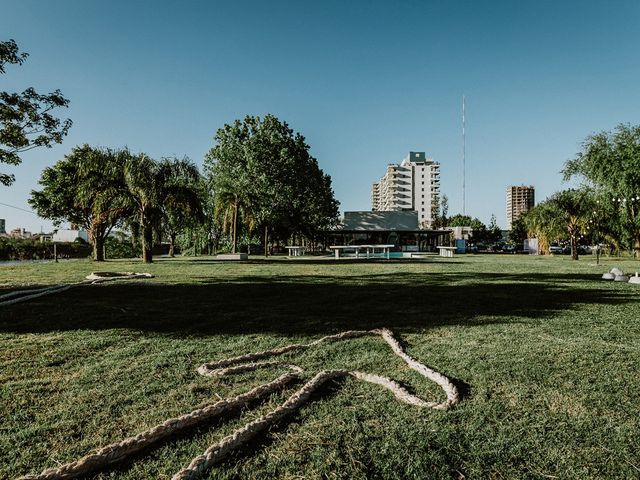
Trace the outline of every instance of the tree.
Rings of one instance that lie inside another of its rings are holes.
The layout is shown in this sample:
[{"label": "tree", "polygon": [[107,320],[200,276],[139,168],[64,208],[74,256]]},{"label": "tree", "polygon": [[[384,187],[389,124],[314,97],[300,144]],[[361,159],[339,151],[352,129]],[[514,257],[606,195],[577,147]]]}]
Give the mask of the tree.
[{"label": "tree", "polygon": [[180,209],[194,211],[200,209],[197,191],[197,184],[199,180],[199,173],[196,166],[186,159],[167,159],[157,162],[145,154],[129,156],[124,166],[124,184],[133,214],[139,225],[141,236],[142,257],[145,263],[152,263],[153,234],[154,230],[160,230],[166,209],[162,209],[169,204],[171,209]]},{"label": "tree", "polygon": [[112,229],[118,225],[128,213],[129,207],[123,187],[123,168],[130,155],[127,150],[100,149],[84,145],[75,148],[54,166],[45,168],[38,183],[44,188],[39,191],[32,191],[29,203],[41,217],[53,220],[57,226],[64,221],[77,224],[87,230],[93,247],[93,260],[104,261],[104,252],[103,248],[105,239]]},{"label": "tree", "polygon": [[[434,218],[431,227],[435,229],[444,228],[448,227],[448,208],[449,208],[447,195],[443,195],[439,202],[438,208],[436,208],[437,213]],[[426,224],[423,228],[427,228]]]},{"label": "tree", "polygon": [[487,241],[487,228],[481,221],[468,215],[457,214],[452,216],[448,219],[448,227],[471,227],[471,236],[474,242],[482,242]]},{"label": "tree", "polygon": [[[72,124],[70,118],[62,121],[51,113],[54,109],[68,106],[69,102],[58,89],[48,94],[38,94],[34,88],[28,88],[20,93],[12,93],[0,90],[0,163],[11,165],[17,165],[21,163],[20,153],[39,147],[50,147],[54,144],[62,142]],[[4,74],[6,64],[12,64],[20,65],[28,58],[28,53],[20,53],[17,44],[13,39],[5,42],[0,42],[0,74]],[[0,184],[7,186],[12,184],[15,179],[14,175],[0,173]]]},{"label": "tree", "polygon": [[209,151],[205,158],[204,164],[205,170],[210,180],[210,184],[215,202],[215,215],[223,226],[224,231],[231,233],[232,243],[232,253],[236,253],[238,244],[238,230],[240,223],[240,216],[244,213],[244,218],[251,218],[252,216],[249,210],[252,189],[250,183],[248,172],[248,160],[246,144],[251,134],[250,127],[252,126],[248,120],[253,117],[247,117],[244,123],[237,120],[231,125],[225,124],[223,128],[218,129],[214,138],[217,145]]},{"label": "tree", "polygon": [[591,191],[585,188],[577,190],[575,189],[569,189],[555,193],[549,200],[556,208],[560,215],[560,219],[565,227],[569,237],[571,248],[572,260],[578,260],[578,239],[580,234],[587,226],[593,208],[591,200]]},{"label": "tree", "polygon": [[540,248],[547,252],[551,239],[568,238],[571,246],[572,259],[578,260],[578,240],[581,233],[587,229],[594,208],[592,191],[587,188],[569,189],[555,193],[550,197],[527,212],[524,218],[530,233],[538,238]]},{"label": "tree", "polygon": [[635,257],[640,256],[640,126],[622,125],[617,126],[613,132],[602,132],[588,137],[582,145],[582,149],[575,158],[566,162],[562,173],[565,179],[577,178],[581,179],[594,188],[598,194],[606,196],[615,206],[617,222],[622,234],[634,250]]},{"label": "tree", "polygon": [[527,227],[524,215],[522,215],[512,222],[511,229],[508,235],[510,241],[516,245],[522,246],[524,242],[528,237]]},{"label": "tree", "polygon": [[330,177],[319,168],[317,160],[311,156],[304,137],[274,116],[268,114],[262,119],[257,116],[248,116],[218,130],[215,137],[216,146],[210,150],[205,160],[205,170],[211,181],[219,216],[232,236],[232,252],[237,251],[239,224],[244,223],[250,231],[257,227],[264,229],[265,254],[270,233],[282,239],[296,233],[310,236],[319,229],[326,228],[338,221],[338,204],[333,195]]},{"label": "tree", "polygon": [[186,158],[181,160],[175,158],[171,159],[162,159],[159,170],[165,171],[163,188],[167,191],[164,200],[160,206],[162,229],[163,233],[167,235],[170,247],[169,256],[174,257],[175,248],[177,236],[189,226],[204,222],[203,213],[203,201],[201,196],[202,186],[202,179],[196,167]]},{"label": "tree", "polygon": [[502,231],[497,224],[497,220],[495,214],[491,214],[490,223],[487,229],[487,241],[493,243],[502,241]]},{"label": "tree", "polygon": [[525,223],[530,237],[534,237],[538,239],[538,248],[545,254],[549,254],[549,247],[553,239],[557,238],[563,234],[563,229],[560,220],[560,214],[557,209],[557,205],[546,200],[531,208],[523,217]]}]

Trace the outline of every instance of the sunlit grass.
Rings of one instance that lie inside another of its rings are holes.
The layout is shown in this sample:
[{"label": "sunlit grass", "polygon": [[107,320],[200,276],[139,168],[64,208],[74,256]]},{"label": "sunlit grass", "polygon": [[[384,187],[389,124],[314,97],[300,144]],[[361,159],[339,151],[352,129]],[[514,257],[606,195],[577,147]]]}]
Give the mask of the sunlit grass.
[{"label": "sunlit grass", "polygon": [[[450,478],[632,478],[640,475],[640,379],[640,286],[602,281],[598,277],[614,264],[626,271],[640,270],[640,262],[607,258],[598,267],[591,256],[574,263],[568,258],[505,256],[434,257],[424,261],[335,261],[319,259],[258,259],[247,263],[220,263],[207,258],[160,260],[149,266],[136,261],[112,261],[101,264],[81,261],[0,266],[0,294],[23,286],[78,282],[93,270],[149,271],[155,279],[78,288],[0,309],[0,478],[32,473],[73,460],[95,449],[200,406],[244,391],[277,375],[278,371],[262,371],[217,381],[198,376],[194,369],[203,362],[318,337],[346,329],[388,326],[402,337],[411,356],[456,379],[465,391],[465,400],[450,412],[422,410],[395,402],[388,392],[350,380],[333,384],[291,420],[240,451],[210,473],[210,478]],[[407,369],[378,338],[371,337],[323,346],[287,357],[311,374],[325,368],[351,368],[392,376],[428,399],[441,398],[441,391]],[[101,474],[99,478],[168,478],[218,439],[280,403],[286,395],[280,394],[246,412],[163,445],[114,470]]]}]

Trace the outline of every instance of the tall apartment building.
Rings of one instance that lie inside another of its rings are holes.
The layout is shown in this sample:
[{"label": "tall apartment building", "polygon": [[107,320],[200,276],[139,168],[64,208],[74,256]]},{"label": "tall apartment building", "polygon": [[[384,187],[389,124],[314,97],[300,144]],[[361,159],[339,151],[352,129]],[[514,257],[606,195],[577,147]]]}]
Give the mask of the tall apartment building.
[{"label": "tall apartment building", "polygon": [[430,226],[438,212],[439,196],[439,186],[440,164],[425,156],[425,152],[409,152],[408,156],[399,164],[389,164],[384,176],[372,186],[372,211],[417,211],[420,225]]},{"label": "tall apartment building", "polygon": [[514,221],[530,209],[535,205],[535,190],[534,186],[523,186],[511,186],[506,188],[506,207],[507,229],[511,230],[513,221]]},{"label": "tall apartment building", "polygon": [[4,234],[6,233],[5,229],[6,225],[5,223],[5,219],[0,219],[0,234]]}]

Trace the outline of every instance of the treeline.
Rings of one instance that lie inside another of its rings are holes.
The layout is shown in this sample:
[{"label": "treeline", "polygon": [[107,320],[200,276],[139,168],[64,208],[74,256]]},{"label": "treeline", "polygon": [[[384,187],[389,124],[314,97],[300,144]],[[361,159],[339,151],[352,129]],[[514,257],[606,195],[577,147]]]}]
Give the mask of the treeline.
[{"label": "treeline", "polygon": [[156,160],[143,153],[133,153],[126,149],[99,148],[86,145],[76,147],[60,161],[43,171],[39,183],[42,189],[32,191],[29,203],[41,217],[51,219],[55,223],[70,222],[86,229],[93,247],[93,259],[99,261],[104,260],[105,241],[114,229],[129,232],[133,250],[138,249],[145,262],[152,262],[152,246],[163,238],[169,243],[171,256],[178,245],[186,252],[211,251],[226,243],[234,253],[243,239],[248,242],[259,236],[267,254],[269,242],[285,241],[293,235],[312,237],[316,231],[335,225],[338,219],[338,203],[334,197],[330,177],[319,168],[317,160],[311,156],[304,137],[271,114],[263,118],[249,116],[219,129],[215,136],[215,146],[205,155],[203,175],[188,158],[163,158]]},{"label": "treeline", "polygon": [[578,180],[581,186],[558,192],[536,206],[515,222],[513,227],[520,237],[526,235],[538,238],[541,250],[546,253],[553,241],[568,241],[571,246],[572,257],[578,260],[578,245],[582,243],[591,245],[605,243],[611,246],[614,251],[630,250],[637,258],[640,254],[640,126],[620,125],[614,131],[598,133],[587,138],[577,156],[565,163],[562,173],[565,181]]},{"label": "treeline", "polygon": [[58,244],[55,253],[53,244],[41,242],[40,240],[36,240],[6,237],[0,237],[0,261],[25,260],[36,260],[53,259],[56,252],[59,258],[86,258],[91,252],[91,247],[84,243],[72,243]]}]

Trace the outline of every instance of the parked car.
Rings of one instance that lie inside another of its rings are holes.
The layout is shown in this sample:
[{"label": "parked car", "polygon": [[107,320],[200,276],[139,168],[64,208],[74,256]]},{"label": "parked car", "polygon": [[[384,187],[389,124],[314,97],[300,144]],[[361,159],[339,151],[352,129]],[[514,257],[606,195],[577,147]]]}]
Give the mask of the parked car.
[{"label": "parked car", "polygon": [[549,247],[549,252],[552,254],[562,254],[563,252],[563,247],[557,244],[551,244]]},{"label": "parked car", "polygon": [[516,249],[514,245],[505,244],[502,248],[502,251],[506,253],[516,253]]},{"label": "parked car", "polygon": [[579,247],[578,245],[578,254],[581,255],[588,255],[592,253],[592,248],[589,246],[584,245],[580,245]]}]

